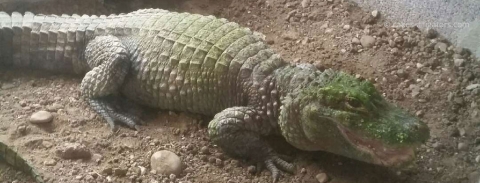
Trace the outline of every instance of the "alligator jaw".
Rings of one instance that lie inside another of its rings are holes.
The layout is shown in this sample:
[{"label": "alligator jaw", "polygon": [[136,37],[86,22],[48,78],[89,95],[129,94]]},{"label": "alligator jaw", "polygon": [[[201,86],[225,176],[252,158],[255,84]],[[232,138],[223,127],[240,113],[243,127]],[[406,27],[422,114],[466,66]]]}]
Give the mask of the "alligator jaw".
[{"label": "alligator jaw", "polygon": [[351,144],[359,150],[368,154],[373,158],[371,163],[384,166],[391,167],[396,167],[401,166],[413,160],[415,156],[414,150],[414,146],[396,147],[389,147],[385,144],[379,141],[380,140],[370,139],[366,138],[344,127],[339,125],[338,128],[342,134],[349,142]]}]

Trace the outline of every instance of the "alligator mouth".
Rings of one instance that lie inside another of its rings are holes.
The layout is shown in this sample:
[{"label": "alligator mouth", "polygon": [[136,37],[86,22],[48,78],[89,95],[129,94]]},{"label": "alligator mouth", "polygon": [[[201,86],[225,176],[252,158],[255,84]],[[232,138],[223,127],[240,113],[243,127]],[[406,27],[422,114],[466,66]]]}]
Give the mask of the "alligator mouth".
[{"label": "alligator mouth", "polygon": [[414,152],[413,147],[389,147],[385,144],[378,140],[372,139],[368,139],[342,126],[338,126],[338,128],[342,133],[343,136],[355,147],[359,150],[366,153],[370,154],[373,159],[371,163],[384,166],[391,167],[397,167],[402,165],[413,160],[414,156]]}]

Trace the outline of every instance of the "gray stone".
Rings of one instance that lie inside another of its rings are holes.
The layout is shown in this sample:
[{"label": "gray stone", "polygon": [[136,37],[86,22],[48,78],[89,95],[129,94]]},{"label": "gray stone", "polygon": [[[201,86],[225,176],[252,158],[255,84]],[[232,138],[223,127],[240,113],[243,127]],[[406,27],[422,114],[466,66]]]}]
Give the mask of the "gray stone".
[{"label": "gray stone", "polygon": [[50,112],[46,111],[39,111],[33,114],[32,114],[29,120],[31,123],[36,124],[49,123],[53,120],[53,116]]},{"label": "gray stone", "polygon": [[351,42],[353,43],[351,44],[359,45],[357,44],[361,44],[360,40],[357,38],[353,38]]},{"label": "gray stone", "polygon": [[473,90],[479,88],[480,88],[480,84],[471,84],[467,86],[466,89],[467,90]]},{"label": "gray stone", "polygon": [[362,46],[368,48],[373,47],[375,43],[375,38],[371,36],[365,35],[361,37],[360,41]]},{"label": "gray stone", "polygon": [[377,10],[375,10],[371,12],[372,17],[377,18],[379,15],[379,11]]},{"label": "gray stone", "polygon": [[92,157],[92,153],[87,149],[85,145],[77,143],[65,143],[63,146],[56,149],[56,155],[63,159],[89,159]]},{"label": "gray stone", "polygon": [[315,176],[316,180],[320,183],[324,183],[328,182],[328,178],[329,179],[327,174],[325,173],[320,173]]},{"label": "gray stone", "polygon": [[164,150],[160,151],[158,151],[153,154],[150,161],[152,170],[155,170],[157,173],[165,175],[175,174],[176,175],[180,174],[182,170],[181,165],[181,161],[179,157],[174,153],[170,151]]},{"label": "gray stone", "polygon": [[301,5],[303,8],[307,8],[310,4],[310,0],[302,0]]},{"label": "gray stone", "polygon": [[447,52],[448,45],[447,44],[442,42],[438,42],[435,46],[435,48],[443,52]]},{"label": "gray stone", "polygon": [[298,32],[292,31],[286,31],[288,32],[284,32],[282,35],[282,38],[286,40],[296,40],[300,37],[299,36]]},{"label": "gray stone", "polygon": [[454,59],[454,65],[457,67],[462,67],[464,65],[465,61],[464,59]]},{"label": "gray stone", "polygon": [[459,143],[458,146],[458,150],[460,151],[464,151],[468,150],[468,145],[464,143]]}]

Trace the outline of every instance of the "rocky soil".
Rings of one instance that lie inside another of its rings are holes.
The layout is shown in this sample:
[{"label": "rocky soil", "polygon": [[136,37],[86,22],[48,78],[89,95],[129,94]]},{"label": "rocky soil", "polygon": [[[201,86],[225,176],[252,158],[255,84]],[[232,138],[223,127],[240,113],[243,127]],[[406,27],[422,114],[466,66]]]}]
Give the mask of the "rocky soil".
[{"label": "rocky soil", "polygon": [[[337,0],[267,0],[223,1],[219,0],[169,1],[138,0],[121,2],[89,0],[80,1],[66,0],[52,0],[33,3],[0,3],[1,9],[9,12],[30,10],[35,13],[100,14],[127,12],[141,8],[155,7],[224,17],[264,34],[267,42],[287,59],[292,61],[314,63],[319,69],[332,68],[344,71],[374,82],[377,88],[391,101],[423,119],[431,129],[431,139],[419,149],[418,159],[410,166],[401,170],[389,169],[359,162],[322,152],[302,152],[290,147],[280,138],[272,137],[271,141],[279,152],[289,157],[298,166],[295,175],[285,174],[279,182],[329,182],[333,183],[376,182],[465,183],[478,181],[480,158],[479,117],[480,67],[468,50],[457,48],[431,30],[422,32],[414,27],[390,27],[391,23],[382,19],[381,12],[365,12],[349,1]],[[0,140],[14,147],[39,170],[48,182],[225,182],[271,182],[270,173],[242,160],[233,159],[209,142],[206,129],[207,117],[166,111],[148,112],[148,124],[138,131],[123,128],[116,134],[111,133],[108,125],[87,106],[80,96],[79,85],[81,78],[27,70],[0,68]],[[25,175],[0,164],[0,182],[32,182]]]}]

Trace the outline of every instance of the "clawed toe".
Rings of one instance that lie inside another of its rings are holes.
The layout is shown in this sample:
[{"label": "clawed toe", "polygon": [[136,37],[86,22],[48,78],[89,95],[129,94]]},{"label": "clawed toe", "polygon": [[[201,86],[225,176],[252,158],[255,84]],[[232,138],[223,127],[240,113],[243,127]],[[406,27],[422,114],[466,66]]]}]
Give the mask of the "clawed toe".
[{"label": "clawed toe", "polygon": [[272,174],[273,181],[274,183],[278,181],[280,174],[282,172],[281,170],[285,171],[289,173],[293,173],[295,168],[294,169],[294,165],[285,161],[277,156],[272,156],[265,160],[264,162],[267,168]]},{"label": "clawed toe", "polygon": [[90,105],[93,109],[94,110],[105,119],[107,123],[110,127],[113,132],[119,131],[116,122],[122,125],[124,125],[132,129],[139,130],[140,130],[139,125],[144,123],[141,119],[135,116],[127,114],[123,114],[116,111],[112,106],[107,103],[109,102],[99,99],[89,99],[88,101]]}]

